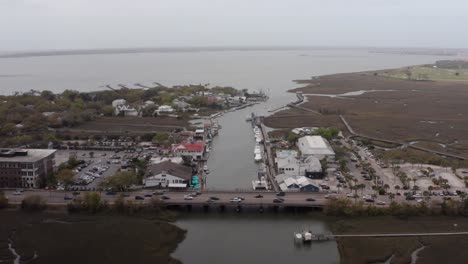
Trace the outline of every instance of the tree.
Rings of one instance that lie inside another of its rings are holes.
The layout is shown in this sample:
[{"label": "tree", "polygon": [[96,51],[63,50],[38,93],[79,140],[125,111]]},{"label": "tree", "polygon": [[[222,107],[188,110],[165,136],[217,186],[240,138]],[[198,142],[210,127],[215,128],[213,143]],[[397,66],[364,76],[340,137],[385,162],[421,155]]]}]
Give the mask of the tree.
[{"label": "tree", "polygon": [[391,202],[393,202],[395,197],[395,194],[393,193],[389,193],[389,198]]},{"label": "tree", "polygon": [[155,143],[162,145],[168,145],[169,143],[169,138],[171,136],[167,133],[162,132],[160,133],[156,133],[152,140]]},{"label": "tree", "polygon": [[385,192],[387,192],[390,187],[388,184],[384,184],[383,189],[384,187]]},{"label": "tree", "polygon": [[320,160],[321,165],[324,177],[327,177],[328,175],[327,171],[328,167],[328,162],[326,157],[324,157],[324,158]]},{"label": "tree", "polygon": [[118,172],[114,175],[108,178],[103,184],[105,187],[114,188],[120,191],[126,191],[131,185],[138,184],[138,179],[136,173],[132,171],[127,171],[123,172],[122,171]]},{"label": "tree", "polygon": [[8,200],[4,194],[3,191],[0,191],[0,209],[2,209],[8,207]]},{"label": "tree", "polygon": [[99,193],[95,192],[87,192],[84,197],[83,204],[84,207],[91,213],[95,213],[99,211],[104,207],[104,203]]},{"label": "tree", "polygon": [[58,172],[56,176],[57,181],[60,182],[64,183],[67,186],[73,183],[74,181],[74,173],[69,169],[66,168],[59,171]]}]

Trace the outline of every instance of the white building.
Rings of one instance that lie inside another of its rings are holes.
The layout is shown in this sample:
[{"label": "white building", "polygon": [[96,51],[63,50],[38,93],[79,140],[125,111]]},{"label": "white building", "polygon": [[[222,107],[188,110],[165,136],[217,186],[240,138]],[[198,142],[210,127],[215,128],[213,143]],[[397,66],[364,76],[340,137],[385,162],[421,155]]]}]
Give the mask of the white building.
[{"label": "white building", "polygon": [[127,103],[125,99],[116,99],[118,100],[114,100],[112,103],[112,107],[115,108],[118,106],[126,105]]},{"label": "white building", "polygon": [[189,187],[192,174],[192,168],[190,167],[174,163],[170,161],[165,161],[160,163],[154,164],[149,166],[147,176],[143,181],[145,187],[151,187],[174,188],[185,188]]},{"label": "white building", "polygon": [[303,156],[313,156],[319,159],[319,160],[325,158],[330,159],[334,159],[335,155],[334,151],[330,145],[327,140],[320,136],[305,136],[298,139],[297,145]]},{"label": "white building", "polygon": [[308,157],[299,157],[301,158],[294,157],[290,157],[279,159],[277,159],[277,166],[279,174],[284,174],[292,176],[305,176],[309,178],[314,178],[314,179],[323,177],[322,169],[320,161],[314,156],[310,156]]},{"label": "white building", "polygon": [[115,110],[115,115],[132,116],[137,116],[139,115],[138,110],[134,108],[127,105],[119,105],[115,107],[114,112]]},{"label": "white building", "polygon": [[157,109],[156,112],[158,115],[163,114],[171,114],[175,112],[175,111],[172,107],[172,106],[167,105],[163,105],[158,107],[158,111]]},{"label": "white building", "polygon": [[312,192],[316,192],[320,190],[317,183],[316,183],[312,180],[304,176],[290,176],[285,174],[281,174],[276,176],[276,180],[279,186],[282,191],[295,191]]},{"label": "white building", "polygon": [[195,143],[188,143],[174,144],[172,147],[174,155],[181,157],[190,157],[195,160],[198,160],[203,158],[205,151],[205,144],[202,142],[197,142]]}]

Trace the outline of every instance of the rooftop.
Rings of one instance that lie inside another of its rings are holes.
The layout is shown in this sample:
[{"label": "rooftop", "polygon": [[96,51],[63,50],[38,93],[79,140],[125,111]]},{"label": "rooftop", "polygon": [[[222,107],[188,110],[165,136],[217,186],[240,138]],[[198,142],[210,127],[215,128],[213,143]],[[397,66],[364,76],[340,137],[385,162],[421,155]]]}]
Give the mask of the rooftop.
[{"label": "rooftop", "polygon": [[151,165],[150,165],[147,170],[147,176],[151,176],[159,174],[163,172],[167,172],[166,173],[186,180],[190,180],[192,175],[192,168],[190,167],[171,162],[172,161],[166,161]]},{"label": "rooftop", "polygon": [[335,154],[333,150],[327,141],[323,137],[319,136],[305,136],[300,138],[299,139],[297,144],[303,154],[306,155],[333,155]]},{"label": "rooftop", "polygon": [[0,162],[35,162],[43,159],[49,156],[54,154],[57,150],[49,149],[0,149]]}]

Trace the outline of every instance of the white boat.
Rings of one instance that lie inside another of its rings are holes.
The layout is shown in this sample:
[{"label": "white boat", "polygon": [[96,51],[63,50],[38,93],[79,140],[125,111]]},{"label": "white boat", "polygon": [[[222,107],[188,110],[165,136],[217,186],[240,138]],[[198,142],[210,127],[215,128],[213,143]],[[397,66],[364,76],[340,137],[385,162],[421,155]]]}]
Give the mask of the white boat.
[{"label": "white boat", "polygon": [[259,145],[257,145],[254,150],[254,154],[261,154],[261,149]]},{"label": "white boat", "polygon": [[252,119],[251,115],[247,115],[246,117],[246,121],[252,121]]},{"label": "white boat", "polygon": [[313,234],[309,231],[304,231],[299,233],[297,232],[294,233],[294,238],[296,242],[309,243],[313,242],[312,241]]},{"label": "white boat", "polygon": [[254,160],[257,162],[261,161],[262,159],[262,155],[260,154],[255,154]]},{"label": "white boat", "polygon": [[265,177],[262,176],[260,179],[261,180],[256,180],[252,181],[254,191],[255,190],[266,190],[268,189],[268,185],[266,179],[265,181]]}]

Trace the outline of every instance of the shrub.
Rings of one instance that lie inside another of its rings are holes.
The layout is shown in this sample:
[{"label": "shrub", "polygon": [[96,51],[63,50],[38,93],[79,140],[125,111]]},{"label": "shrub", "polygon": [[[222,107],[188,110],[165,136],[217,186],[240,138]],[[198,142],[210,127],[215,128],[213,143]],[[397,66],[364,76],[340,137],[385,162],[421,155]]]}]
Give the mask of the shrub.
[{"label": "shrub", "polygon": [[46,204],[41,196],[37,195],[32,195],[25,197],[22,201],[21,205],[21,209],[28,211],[38,211],[43,210],[47,207]]},{"label": "shrub", "polygon": [[6,196],[5,196],[3,192],[0,191],[0,209],[2,209],[8,207],[8,200]]}]

